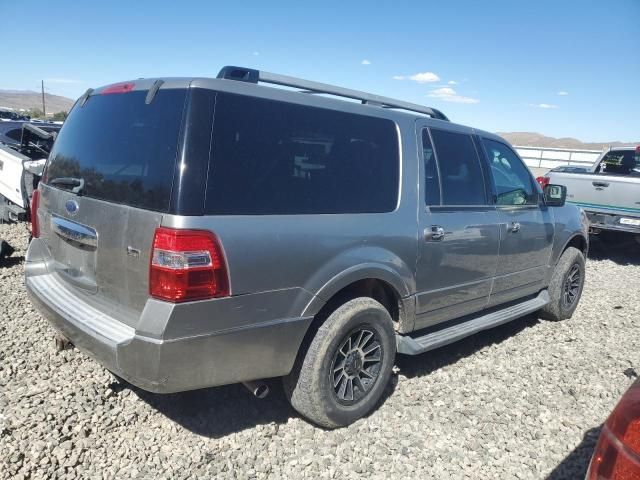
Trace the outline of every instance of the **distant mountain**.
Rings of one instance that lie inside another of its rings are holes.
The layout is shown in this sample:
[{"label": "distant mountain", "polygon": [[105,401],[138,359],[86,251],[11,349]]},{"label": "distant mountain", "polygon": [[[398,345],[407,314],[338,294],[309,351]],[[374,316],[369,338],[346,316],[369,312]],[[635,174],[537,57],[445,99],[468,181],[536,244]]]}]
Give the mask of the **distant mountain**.
[{"label": "distant mountain", "polygon": [[[42,110],[42,97],[40,92],[24,90],[0,90],[0,107],[5,107],[18,110],[23,109],[27,110],[36,109]],[[68,112],[74,103],[74,100],[61,96],[49,94],[45,93],[45,104],[47,113]]]},{"label": "distant mountain", "polygon": [[587,149],[590,150],[601,150],[610,146],[636,145],[640,145],[640,141],[636,142],[622,142],[618,141],[606,142],[583,142],[574,138],[559,138],[549,137],[538,133],[530,132],[497,132],[497,134],[503,137],[513,145],[520,146],[530,146],[552,148]]}]

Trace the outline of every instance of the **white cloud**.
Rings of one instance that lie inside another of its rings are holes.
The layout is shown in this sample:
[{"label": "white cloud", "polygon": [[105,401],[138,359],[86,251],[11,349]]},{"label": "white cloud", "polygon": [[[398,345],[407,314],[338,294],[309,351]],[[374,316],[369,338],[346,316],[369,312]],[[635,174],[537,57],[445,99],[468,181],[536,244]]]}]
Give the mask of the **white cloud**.
[{"label": "white cloud", "polygon": [[458,94],[453,88],[447,87],[443,87],[432,90],[427,96],[432,98],[436,98],[445,101],[454,103],[471,104],[475,104],[479,103],[479,100],[474,98],[462,96]]},{"label": "white cloud", "polygon": [[528,104],[528,106],[537,108],[546,109],[555,109],[559,108],[557,105],[544,103],[539,103],[541,104]]},{"label": "white cloud", "polygon": [[259,56],[261,54],[257,51],[255,51],[251,53],[253,54],[251,55],[255,56]]},{"label": "white cloud", "polygon": [[566,91],[560,91],[556,93],[558,94],[556,95],[561,96],[566,96],[570,94]]},{"label": "white cloud", "polygon": [[454,80],[452,80],[448,81],[448,84],[451,85],[457,85],[458,83],[458,82]]},{"label": "white cloud", "polygon": [[47,78],[49,79],[44,79],[44,82],[47,83],[70,84],[78,84],[83,83],[82,81],[73,79],[61,78]]},{"label": "white cloud", "polygon": [[364,65],[371,65],[371,62],[367,59],[365,59],[361,61],[361,64]]},{"label": "white cloud", "polygon": [[392,78],[395,80],[411,80],[421,84],[437,82],[440,81],[440,77],[432,72],[420,72],[422,73],[417,73],[413,75],[408,76],[398,75],[394,75]]},{"label": "white cloud", "polygon": [[432,72],[420,72],[422,73],[417,73],[408,77],[409,79],[417,82],[418,83],[431,83],[440,81],[440,77]]}]

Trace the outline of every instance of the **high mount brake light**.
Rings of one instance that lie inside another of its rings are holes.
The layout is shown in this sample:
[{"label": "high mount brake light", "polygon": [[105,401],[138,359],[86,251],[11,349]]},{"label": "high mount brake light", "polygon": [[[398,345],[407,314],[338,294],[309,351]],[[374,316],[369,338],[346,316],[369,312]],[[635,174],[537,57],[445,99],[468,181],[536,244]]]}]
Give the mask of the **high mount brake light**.
[{"label": "high mount brake light", "polygon": [[129,82],[123,83],[116,84],[109,86],[102,90],[101,95],[111,94],[128,93],[134,89],[135,85],[133,82]]},{"label": "high mount brake light", "polygon": [[636,381],[624,395],[604,425],[589,468],[587,480],[601,479],[605,480],[609,479],[630,480],[640,478],[640,381]]},{"label": "high mount brake light", "polygon": [[209,231],[197,230],[185,230],[160,227],[155,230],[151,258],[149,284],[150,296],[171,302],[180,302],[230,296],[230,291],[227,267],[222,247],[217,237]]},{"label": "high mount brake light", "polygon": [[537,181],[544,190],[544,187],[550,183],[550,177],[546,176],[540,176],[536,178]]},{"label": "high mount brake light", "polygon": [[37,189],[33,191],[31,200],[30,209],[31,231],[33,238],[39,238],[39,227],[37,215],[37,211],[39,206],[40,191]]}]

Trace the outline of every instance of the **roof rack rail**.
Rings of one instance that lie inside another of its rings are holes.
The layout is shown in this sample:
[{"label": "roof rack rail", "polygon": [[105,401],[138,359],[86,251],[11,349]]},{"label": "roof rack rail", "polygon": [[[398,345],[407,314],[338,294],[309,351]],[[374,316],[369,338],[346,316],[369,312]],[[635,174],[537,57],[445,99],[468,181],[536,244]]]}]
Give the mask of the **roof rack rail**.
[{"label": "roof rack rail", "polygon": [[273,73],[243,67],[229,66],[224,66],[218,74],[217,78],[233,80],[256,84],[260,82],[277,85],[302,89],[306,93],[313,93],[328,94],[358,100],[365,104],[374,105],[386,108],[395,108],[425,114],[433,118],[446,121],[450,121],[442,112],[437,109],[395,99],[350,89]]}]

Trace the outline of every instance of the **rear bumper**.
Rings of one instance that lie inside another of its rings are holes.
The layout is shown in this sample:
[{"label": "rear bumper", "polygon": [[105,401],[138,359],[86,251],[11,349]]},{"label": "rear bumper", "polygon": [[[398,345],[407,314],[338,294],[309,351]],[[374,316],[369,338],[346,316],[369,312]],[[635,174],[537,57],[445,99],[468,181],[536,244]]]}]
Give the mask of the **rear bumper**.
[{"label": "rear bumper", "polygon": [[585,211],[589,221],[590,230],[602,230],[623,232],[640,234],[640,226],[627,225],[620,223],[621,219],[627,218],[640,220],[640,218],[635,216],[596,212],[590,211]]},{"label": "rear bumper", "polygon": [[[142,313],[140,324],[163,325],[162,331],[149,333],[131,327],[82,302],[55,274],[30,275],[27,264],[26,288],[32,301],[55,329],[68,338],[81,350],[98,361],[105,367],[135,385],[145,390],[158,393],[168,393],[285,375],[291,370],[300,345],[312,318],[308,317],[280,319],[221,330],[212,327],[210,333],[173,338],[164,338],[173,322],[184,322],[183,314],[171,304],[150,299]],[[145,322],[145,316],[154,318]]]}]

